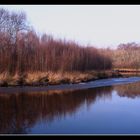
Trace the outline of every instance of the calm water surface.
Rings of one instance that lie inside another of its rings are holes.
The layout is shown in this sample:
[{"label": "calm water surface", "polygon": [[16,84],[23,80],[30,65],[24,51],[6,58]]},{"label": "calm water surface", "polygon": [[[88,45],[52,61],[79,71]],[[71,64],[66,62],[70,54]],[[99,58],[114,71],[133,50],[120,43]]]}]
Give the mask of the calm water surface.
[{"label": "calm water surface", "polygon": [[10,93],[6,93],[0,92],[0,133],[33,134],[140,134],[140,82],[139,82],[122,85],[110,86],[94,88],[89,89],[73,90],[53,90],[38,92],[40,91],[27,92],[20,90],[20,92]]}]

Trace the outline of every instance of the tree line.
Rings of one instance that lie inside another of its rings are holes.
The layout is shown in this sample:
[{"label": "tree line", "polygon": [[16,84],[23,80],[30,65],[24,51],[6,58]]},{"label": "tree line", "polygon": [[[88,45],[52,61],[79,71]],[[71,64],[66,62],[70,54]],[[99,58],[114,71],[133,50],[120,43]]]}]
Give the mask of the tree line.
[{"label": "tree line", "polygon": [[30,27],[29,27],[27,23],[27,19],[25,13],[21,12],[17,13],[8,11],[4,9],[0,9],[0,73],[6,72],[10,74],[29,72],[36,72],[40,71],[42,72],[51,71],[55,72],[60,71],[64,72],[65,71],[80,71],[110,69],[112,66],[112,62],[110,58],[96,48],[91,46],[82,46],[78,44],[73,41],[68,41],[59,39],[55,39],[51,36],[44,34],[40,36]]},{"label": "tree line", "polygon": [[80,71],[82,72],[92,70],[107,70],[113,68],[132,68],[136,69],[140,68],[140,45],[133,42],[131,43],[122,44],[118,45],[117,49],[112,49],[108,48],[104,49],[98,49],[92,46],[84,46],[80,45],[73,41],[69,41],[60,39],[55,39],[51,36],[46,34],[38,35],[28,24],[26,14],[23,12],[11,12],[2,8],[0,10],[0,73],[6,72],[10,74],[19,73],[20,74],[28,72],[45,72],[50,71],[55,72],[59,71],[63,72],[65,71],[69,72],[76,71]]},{"label": "tree line", "polygon": [[139,69],[140,67],[140,45],[136,43],[133,42],[131,43],[122,44],[118,45],[118,46],[116,50],[112,51],[112,54],[111,58],[112,56],[113,67],[120,68],[128,68]]},{"label": "tree line", "polygon": [[126,69],[140,69],[140,44],[134,43],[136,42],[132,42],[130,43],[125,43],[125,44],[123,43],[118,45],[116,49],[107,48],[105,49],[100,49],[100,52],[110,58],[112,63],[112,68],[116,68],[121,69],[125,68]]}]

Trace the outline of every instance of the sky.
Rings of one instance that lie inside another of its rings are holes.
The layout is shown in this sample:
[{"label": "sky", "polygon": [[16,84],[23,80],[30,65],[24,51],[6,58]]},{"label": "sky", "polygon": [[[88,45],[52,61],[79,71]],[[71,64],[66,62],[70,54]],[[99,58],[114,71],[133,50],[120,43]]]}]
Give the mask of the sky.
[{"label": "sky", "polygon": [[115,47],[121,43],[125,43],[132,42],[140,43],[140,5],[1,5],[0,8],[6,8],[7,10],[18,11],[16,12],[23,11],[26,13],[29,24],[33,26],[35,30],[39,33],[45,33],[53,35],[55,38],[59,38],[69,40],[74,40],[78,43],[82,45],[88,45],[86,44],[92,45],[98,47]]}]

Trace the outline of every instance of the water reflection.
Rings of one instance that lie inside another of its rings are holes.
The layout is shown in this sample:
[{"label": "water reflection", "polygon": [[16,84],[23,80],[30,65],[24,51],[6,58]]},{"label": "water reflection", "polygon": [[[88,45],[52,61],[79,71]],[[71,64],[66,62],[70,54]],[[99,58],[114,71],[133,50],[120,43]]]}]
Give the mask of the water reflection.
[{"label": "water reflection", "polygon": [[97,100],[111,99],[113,91],[115,90],[118,96],[123,97],[135,98],[140,96],[140,83],[134,83],[136,84],[118,85],[120,86],[109,87],[105,87],[89,89],[84,90],[68,91],[59,91],[61,90],[42,92],[34,92],[26,93],[28,92],[12,93],[13,94],[7,93],[0,93],[0,133],[17,133],[15,134],[22,133],[31,133],[31,128],[33,128],[35,124],[39,122],[44,121],[47,125],[57,119],[64,118],[68,115],[73,115],[77,112],[82,108],[82,105],[86,105],[88,107],[92,104],[93,107],[95,103],[99,101]]},{"label": "water reflection", "polygon": [[120,97],[124,97],[133,98],[140,97],[140,82],[136,83],[131,84],[133,83],[129,84],[116,86],[114,88],[117,92],[117,93]]},{"label": "water reflection", "polygon": [[30,129],[34,126],[36,122],[43,120],[49,123],[55,119],[58,118],[65,117],[66,115],[70,115],[74,114],[85,102],[88,106],[92,103],[101,98],[110,98],[111,96],[112,87],[104,87],[102,88],[98,88],[86,90],[68,91],[52,91],[37,93],[24,93],[6,94],[0,93],[0,133],[30,133]]}]

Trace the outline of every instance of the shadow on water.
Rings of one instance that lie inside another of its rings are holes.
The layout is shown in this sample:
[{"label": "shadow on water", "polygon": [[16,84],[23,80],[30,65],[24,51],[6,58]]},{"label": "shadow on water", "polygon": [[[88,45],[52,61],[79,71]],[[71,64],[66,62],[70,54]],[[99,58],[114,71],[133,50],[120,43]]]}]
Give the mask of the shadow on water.
[{"label": "shadow on water", "polygon": [[90,106],[89,105],[97,100],[97,98],[110,98],[112,89],[112,87],[104,87],[102,88],[98,88],[85,90],[67,91],[51,91],[36,93],[24,93],[6,94],[0,93],[0,133],[25,133],[30,133],[30,128],[32,128],[35,124],[37,122],[41,120],[44,120],[49,123],[53,121],[53,120],[57,118],[64,117],[67,115],[71,115],[73,114],[86,102],[87,106]]},{"label": "shadow on water", "polygon": [[105,99],[110,99],[112,96],[113,90],[117,91],[117,95],[121,97],[128,97],[132,98],[139,97],[140,95],[140,83],[137,83],[133,84],[122,85],[111,87],[112,86],[97,88],[81,90],[70,91],[52,90],[44,92],[22,92],[10,94],[2,93],[0,93],[0,133],[10,133],[23,134],[30,133],[31,129],[36,123],[40,121],[44,121],[48,124],[59,118],[65,117],[68,115],[72,115],[76,113],[80,108],[82,105],[86,104],[87,107],[91,105],[92,103],[92,105],[100,99],[107,98]]}]

